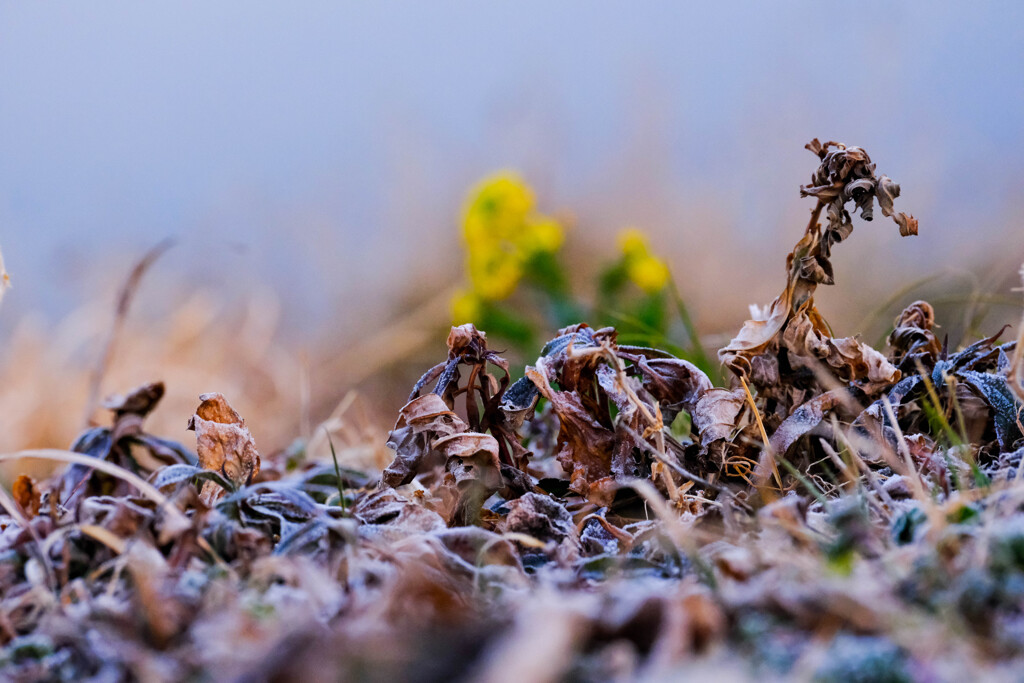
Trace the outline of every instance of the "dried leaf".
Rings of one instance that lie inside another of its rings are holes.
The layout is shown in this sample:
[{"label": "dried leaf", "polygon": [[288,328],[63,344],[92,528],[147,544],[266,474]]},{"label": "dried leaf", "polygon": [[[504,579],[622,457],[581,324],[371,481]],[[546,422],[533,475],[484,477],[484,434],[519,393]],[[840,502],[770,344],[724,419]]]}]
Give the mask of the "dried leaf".
[{"label": "dried leaf", "polygon": [[1017,441],[1024,437],[1020,426],[1024,420],[1024,402],[1018,400],[1009,387],[1006,377],[1000,375],[969,370],[957,372],[956,377],[967,386],[988,405],[991,411],[1000,452],[1014,451]]},{"label": "dried leaf", "polygon": [[612,473],[612,453],[616,444],[615,433],[599,423],[584,407],[578,394],[571,391],[553,391],[543,370],[545,366],[542,358],[538,362],[540,368],[527,368],[526,374],[537,386],[543,396],[551,402],[559,420],[556,458],[570,476],[570,489],[600,505],[609,505],[614,495],[615,488]]},{"label": "dried leaf", "polygon": [[460,525],[474,524],[480,519],[480,509],[484,501],[503,486],[497,440],[489,435],[471,432],[466,432],[438,439],[433,443],[433,447],[446,458],[446,470],[452,476],[459,495],[453,522]]},{"label": "dried leaf", "polygon": [[545,543],[550,542],[556,545],[566,542],[571,545],[578,545],[576,532],[572,517],[565,507],[549,496],[532,493],[528,493],[518,499],[508,504],[509,511],[497,529],[504,533],[513,532],[531,537]]},{"label": "dried leaf", "polygon": [[801,405],[788,417],[781,424],[770,437],[770,445],[775,453],[784,456],[795,443],[803,436],[818,426],[829,412],[842,403],[846,389],[838,389],[820,395]]},{"label": "dried leaf", "polygon": [[[904,371],[910,371],[912,363],[921,362],[927,367],[933,365],[942,347],[932,331],[935,325],[935,313],[931,305],[924,301],[915,301],[904,309],[894,322],[894,328],[888,338],[888,343],[892,349],[890,360]],[[907,364],[902,363],[906,358]]]},{"label": "dried leaf", "polygon": [[102,406],[114,413],[114,423],[112,431],[115,443],[125,436],[137,436],[142,434],[142,425],[145,418],[157,405],[165,393],[165,388],[163,382],[156,382],[137,387],[126,395],[115,395],[108,397],[102,402]]},{"label": "dried leaf", "polygon": [[706,448],[710,443],[720,440],[729,440],[737,427],[738,418],[746,403],[745,393],[740,389],[731,391],[726,389],[714,388],[705,393],[698,402],[692,415],[694,426],[697,428],[702,446]]},{"label": "dried leaf", "polygon": [[757,311],[758,315],[744,323],[736,337],[725,347],[718,352],[720,360],[728,367],[741,375],[747,375],[750,371],[751,362],[754,357],[767,353],[775,345],[777,337],[790,318],[791,308],[791,290],[787,288],[786,292],[775,300],[763,311]]},{"label": "dried leaf", "polygon": [[876,192],[881,210],[884,216],[893,218],[898,225],[902,236],[918,235],[918,222],[913,216],[903,213],[895,213],[892,201],[901,194],[899,185],[883,174],[878,181]]},{"label": "dried leaf", "polygon": [[[196,431],[198,457],[200,466],[220,473],[237,486],[248,484],[259,471],[260,457],[252,437],[242,418],[228,403],[224,396],[218,393],[208,393],[200,396],[200,404],[188,424],[188,429]],[[212,505],[225,491],[214,482],[204,482],[200,495],[205,504]]]},{"label": "dried leaf", "polygon": [[500,407],[504,414],[508,423],[513,430],[520,430],[526,418],[533,415],[540,396],[538,389],[529,378],[523,377],[511,385],[503,395]]},{"label": "dried leaf", "polygon": [[410,532],[438,531],[448,527],[442,517],[436,513],[401,496],[392,489],[382,489],[363,497],[353,510],[353,515],[365,524],[372,525],[384,525]]},{"label": "dried leaf", "polygon": [[177,464],[162,468],[151,477],[150,481],[157,490],[176,485],[193,479],[208,480],[215,482],[225,490],[230,491],[234,490],[234,484],[218,472],[186,464]]},{"label": "dried leaf", "polygon": [[387,446],[396,452],[394,460],[383,472],[382,480],[385,485],[395,487],[409,483],[416,475],[432,466],[440,465],[443,461],[433,448],[433,442],[440,438],[464,432],[469,428],[439,395],[431,393],[413,399],[402,408],[395,426],[388,437]]},{"label": "dried leaf", "polygon": [[15,480],[12,486],[12,495],[24,514],[30,519],[39,513],[41,501],[41,492],[36,481],[26,474],[21,474]]},{"label": "dried leaf", "polygon": [[664,413],[666,421],[671,421],[680,410],[685,410],[691,414],[700,398],[713,386],[706,374],[690,362],[675,358],[652,358],[640,357],[636,364],[642,376],[643,387],[658,401]]},{"label": "dried leaf", "polygon": [[840,380],[858,382],[865,393],[874,393],[899,381],[901,374],[882,354],[852,337],[834,339],[818,330],[810,318],[805,315],[799,315],[790,321],[783,334],[782,343],[791,356],[790,362],[795,365],[802,365],[801,357],[813,358],[823,362],[832,369]]}]

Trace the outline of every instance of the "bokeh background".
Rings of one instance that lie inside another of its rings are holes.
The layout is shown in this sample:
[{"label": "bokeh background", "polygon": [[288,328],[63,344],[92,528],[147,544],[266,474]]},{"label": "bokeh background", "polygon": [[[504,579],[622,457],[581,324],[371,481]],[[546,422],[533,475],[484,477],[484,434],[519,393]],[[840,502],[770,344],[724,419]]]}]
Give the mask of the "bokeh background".
[{"label": "bokeh background", "polygon": [[0,308],[0,449],[65,445],[88,419],[103,419],[87,405],[89,379],[110,329],[117,290],[141,253],[168,236],[177,243],[144,278],[102,389],[106,394],[159,378],[168,382],[169,397],[154,417],[154,431],[188,442],[184,425],[201,391],[222,390],[247,418],[263,448],[280,448],[339,409],[391,418],[411,378],[443,355],[448,295],[462,278],[458,220],[466,188],[496,169],[517,169],[537,191],[540,208],[569,222],[566,253],[581,282],[612,254],[619,229],[640,226],[669,264],[711,350],[739,327],[750,303],[771,301],[783,284],[783,260],[805,225],[810,203],[797,195],[817,162],[802,146],[813,136],[860,145],[904,190],[897,207],[918,216],[921,236],[902,240],[890,221],[861,222],[834,258],[838,285],[817,298],[838,333],[878,335],[904,303],[929,295],[954,343],[973,322],[989,331],[1020,316],[1017,271],[1024,256],[1024,4],[939,2],[622,3],[521,1],[492,3],[0,2],[0,246],[14,285]]}]

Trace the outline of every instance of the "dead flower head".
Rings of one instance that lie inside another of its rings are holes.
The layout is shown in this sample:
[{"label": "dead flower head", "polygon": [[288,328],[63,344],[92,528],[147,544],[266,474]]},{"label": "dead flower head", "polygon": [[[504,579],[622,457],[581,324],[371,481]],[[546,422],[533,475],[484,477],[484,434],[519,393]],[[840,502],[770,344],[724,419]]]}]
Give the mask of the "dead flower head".
[{"label": "dead flower head", "polygon": [[841,143],[830,141],[823,144],[816,138],[805,146],[821,159],[821,163],[812,175],[811,185],[801,187],[801,196],[814,196],[827,207],[828,226],[823,241],[823,256],[829,256],[831,245],[845,239],[852,231],[851,216],[844,206],[852,200],[864,220],[869,221],[873,219],[874,202],[876,198],[884,216],[893,218],[903,236],[916,235],[918,231],[918,222],[912,215],[894,212],[893,201],[900,193],[900,186],[887,176],[875,177],[875,167],[866,151],[859,147],[847,147]]}]

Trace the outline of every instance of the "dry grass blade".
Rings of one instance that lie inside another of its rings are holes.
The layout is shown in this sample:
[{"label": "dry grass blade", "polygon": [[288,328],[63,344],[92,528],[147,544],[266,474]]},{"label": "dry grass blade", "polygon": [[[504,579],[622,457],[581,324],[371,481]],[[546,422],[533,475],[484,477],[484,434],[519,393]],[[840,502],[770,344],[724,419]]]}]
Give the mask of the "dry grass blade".
[{"label": "dry grass blade", "polygon": [[165,496],[157,489],[135,474],[112,463],[76,452],[56,449],[32,449],[8,454],[0,454],[0,462],[24,459],[42,459],[71,464],[77,464],[100,471],[123,480],[138,489],[140,493],[154,502],[167,513],[170,523],[168,533],[179,532],[192,526],[186,516]]},{"label": "dry grass blade", "polygon": [[[755,401],[744,377],[740,377],[740,381],[744,390],[748,404],[752,411],[762,439],[763,458],[758,467],[763,467],[766,461],[779,489],[782,490],[782,480],[777,466],[776,455],[771,446],[769,438]],[[771,501],[772,495],[767,488],[763,486],[762,481],[764,477],[759,475],[757,480],[763,494],[767,493]]]},{"label": "dry grass blade", "polygon": [[166,239],[158,244],[145,254],[135,265],[120,289],[113,321],[96,367],[91,378],[85,411],[85,424],[88,424],[98,405],[103,379],[115,354],[117,341],[124,326],[132,302],[143,277],[156,260],[174,245],[174,240]]},{"label": "dry grass blade", "polygon": [[102,543],[119,555],[123,554],[127,547],[126,541],[104,527],[93,525],[82,525],[77,527],[78,531]]}]

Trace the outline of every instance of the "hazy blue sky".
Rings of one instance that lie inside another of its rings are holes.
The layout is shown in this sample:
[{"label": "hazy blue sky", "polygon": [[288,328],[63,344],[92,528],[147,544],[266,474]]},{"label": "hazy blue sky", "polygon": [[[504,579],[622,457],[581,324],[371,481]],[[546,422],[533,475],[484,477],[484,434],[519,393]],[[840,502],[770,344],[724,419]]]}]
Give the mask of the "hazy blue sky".
[{"label": "hazy blue sky", "polygon": [[0,243],[17,288],[6,302],[2,325],[29,309],[63,312],[92,293],[91,265],[113,264],[171,234],[182,242],[160,267],[233,292],[264,285],[282,292],[294,322],[312,326],[325,312],[391,304],[416,281],[438,286],[457,278],[455,219],[464,190],[473,180],[498,167],[520,168],[535,185],[546,209],[572,209],[591,244],[630,222],[650,229],[702,306],[709,306],[708,275],[736,269],[776,275],[808,208],[795,193],[814,165],[802,146],[813,135],[867,147],[882,171],[904,184],[903,208],[919,216],[923,236],[910,245],[878,220],[836,269],[869,273],[900,263],[919,273],[995,253],[1023,252],[1019,222],[1024,216],[1024,3],[922,2],[627,3],[580,2],[0,2]]}]

